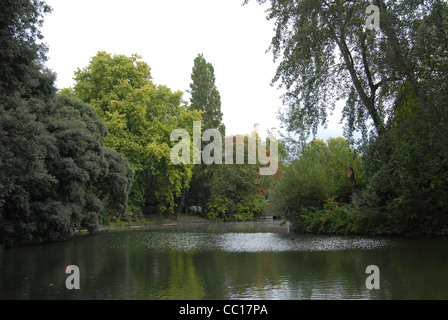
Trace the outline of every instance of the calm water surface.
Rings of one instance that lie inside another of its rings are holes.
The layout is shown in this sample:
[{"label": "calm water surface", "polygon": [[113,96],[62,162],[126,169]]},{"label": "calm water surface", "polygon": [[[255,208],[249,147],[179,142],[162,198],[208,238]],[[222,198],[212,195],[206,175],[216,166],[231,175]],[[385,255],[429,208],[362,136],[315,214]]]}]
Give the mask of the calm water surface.
[{"label": "calm water surface", "polygon": [[[92,235],[77,236],[66,242],[20,247],[0,252],[0,299],[181,299],[259,299],[263,300],[304,299],[448,299],[448,238],[352,237],[313,235],[300,235],[288,232],[288,228],[277,221],[272,222],[218,223],[196,223],[147,227],[133,230],[111,230]],[[80,290],[69,290],[64,286],[68,276],[64,269],[69,265],[77,265],[80,270]],[[365,283],[368,276],[365,272],[368,265],[377,265],[380,270],[380,289],[367,290]]]}]

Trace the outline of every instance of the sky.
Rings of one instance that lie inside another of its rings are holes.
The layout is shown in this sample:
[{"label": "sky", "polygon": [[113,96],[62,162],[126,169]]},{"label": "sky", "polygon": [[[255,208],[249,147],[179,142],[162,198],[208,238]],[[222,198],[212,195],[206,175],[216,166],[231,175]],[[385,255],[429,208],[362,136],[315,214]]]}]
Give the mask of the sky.
[{"label": "sky", "polygon": [[[267,52],[274,32],[274,21],[267,21],[265,11],[268,5],[260,5],[253,0],[243,7],[243,0],[59,0],[45,0],[53,9],[52,13],[46,16],[43,28],[44,41],[49,47],[47,66],[57,74],[56,86],[60,89],[74,86],[74,73],[77,69],[86,67],[98,51],[105,51],[110,54],[139,55],[151,68],[151,73],[155,84],[166,85],[174,91],[184,91],[184,100],[189,101],[190,95],[185,91],[189,89],[194,58],[201,53],[214,67],[217,87],[221,96],[223,118],[227,135],[252,133],[255,123],[260,124],[260,133],[264,138],[268,129],[275,128],[281,131],[281,124],[277,118],[278,110],[282,106],[281,93],[277,85],[270,86],[276,70],[272,52]],[[319,130],[318,138],[342,136],[342,126],[338,124],[340,115],[335,113],[327,130]]]}]

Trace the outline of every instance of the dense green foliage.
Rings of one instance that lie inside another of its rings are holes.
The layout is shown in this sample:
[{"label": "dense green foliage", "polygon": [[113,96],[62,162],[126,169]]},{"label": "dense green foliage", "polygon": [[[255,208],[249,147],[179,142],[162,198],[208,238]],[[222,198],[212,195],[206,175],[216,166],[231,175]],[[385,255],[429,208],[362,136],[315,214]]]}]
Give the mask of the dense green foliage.
[{"label": "dense green foliage", "polygon": [[[199,54],[194,60],[191,77],[190,89],[189,93],[191,94],[189,109],[202,112],[202,132],[208,129],[218,129],[224,139],[225,136],[225,126],[222,121],[223,115],[221,109],[221,97],[216,84],[216,79],[213,65],[204,58],[203,54]],[[193,175],[191,180],[189,189],[186,194],[186,207],[200,207],[204,214],[208,203],[211,196],[212,180],[217,169],[215,165],[207,165],[202,163],[193,167]],[[203,150],[205,143],[202,143]]]},{"label": "dense green foliage", "polygon": [[[1,5],[2,9],[0,13],[0,61],[1,65],[0,72],[0,95],[10,95],[14,93],[27,98],[34,97],[40,95],[51,87],[53,75],[41,72],[42,66],[42,62],[46,60],[47,47],[40,41],[43,37],[39,29],[43,22],[44,15],[51,12],[51,8],[46,5],[44,1],[16,0],[4,0]],[[44,88],[45,82],[51,85]]]},{"label": "dense green foliage", "polygon": [[[342,117],[345,122],[345,134],[352,142],[355,131],[361,132],[363,136],[359,150],[362,156],[366,185],[344,205],[330,200],[324,208],[310,212],[306,200],[300,201],[307,207],[303,210],[292,192],[287,197],[288,188],[278,192],[281,214],[292,219],[307,231],[418,234],[448,234],[447,194],[448,150],[448,105],[447,74],[448,4],[439,0],[419,1],[405,0],[397,1],[375,0],[373,4],[379,8],[380,29],[374,30],[366,29],[366,8],[372,3],[368,1],[283,1],[271,0],[267,16],[276,22],[276,32],[271,45],[275,59],[282,58],[272,83],[280,81],[287,91],[283,98],[287,108],[280,116],[289,134],[302,137],[311,132],[315,134],[319,124],[325,123],[337,100],[343,98],[346,102]],[[305,190],[320,190],[320,173],[314,172]],[[283,184],[300,183],[285,175]],[[290,170],[294,171],[298,164],[306,161],[306,157],[292,164]],[[339,221],[347,227],[338,229]],[[330,196],[339,196],[335,190]],[[261,4],[268,1],[256,0]]]},{"label": "dense green foliage", "polygon": [[267,208],[267,201],[259,189],[260,182],[258,172],[258,165],[242,164],[240,165],[225,165],[217,166],[210,187],[211,196],[207,203],[208,216],[210,219],[227,220],[249,220],[262,217],[265,213]]},{"label": "dense green foliage", "polygon": [[203,120],[204,130],[211,129],[219,129],[223,137],[225,135],[225,126],[222,121],[223,115],[221,109],[221,97],[216,85],[216,79],[213,65],[204,58],[203,54],[200,54],[195,58],[191,76],[190,92],[191,96],[190,101],[190,108],[194,110],[203,111]]},{"label": "dense green foliage", "polygon": [[[260,218],[265,214],[270,198],[277,214],[293,223],[296,229],[309,232],[448,235],[448,4],[441,0],[413,1],[374,0],[380,11],[381,22],[379,30],[369,30],[366,26],[368,1],[255,0],[260,3],[269,2],[268,19],[275,20],[276,28],[271,47],[275,59],[281,59],[273,83],[280,82],[285,89],[284,102],[286,109],[279,114],[290,139],[305,139],[326,121],[339,99],[346,101],[342,114],[345,139],[314,140],[297,148],[289,157],[294,159],[273,176],[259,176],[260,158],[256,164],[248,164],[248,146],[245,142],[245,164],[199,165],[171,163],[170,152],[177,142],[170,139],[174,129],[185,129],[193,137],[193,121],[202,121],[202,133],[208,129],[219,129],[224,142],[225,134],[220,94],[217,88],[214,67],[200,53],[194,60],[190,87],[191,103],[183,102],[183,93],[153,82],[150,66],[137,55],[127,56],[98,52],[87,66],[75,72],[76,85],[58,92],[54,84],[56,75],[44,66],[47,49],[39,30],[45,14],[52,11],[43,1],[35,0],[3,1],[0,16],[0,208],[0,242],[10,246],[23,241],[38,242],[65,239],[83,228],[91,232],[117,218],[136,222],[145,214],[178,214],[190,207],[201,207],[203,216],[220,220],[243,220]],[[349,167],[353,168],[357,184],[346,175]],[[355,133],[363,134],[355,148]],[[269,149],[269,141],[262,147]]]},{"label": "dense green foliage", "polygon": [[104,146],[107,129],[92,107],[68,96],[55,94],[54,74],[42,68],[44,47],[35,43],[41,37],[37,29],[40,24],[43,13],[50,11],[42,1],[7,1],[1,11],[8,16],[2,22],[0,35],[6,50],[1,50],[2,74],[0,90],[0,242],[10,246],[23,241],[39,242],[66,239],[76,231],[84,229],[94,232],[108,215],[121,216],[126,214],[128,194],[132,182],[133,172],[124,158],[114,150]]},{"label": "dense green foliage", "polygon": [[152,83],[149,66],[136,55],[129,57],[122,55],[111,55],[104,52],[99,52],[86,68],[77,70],[75,77],[76,83],[72,91],[74,95],[95,108],[108,128],[110,134],[106,138],[106,145],[113,148],[125,156],[135,172],[135,177],[130,196],[131,200],[130,206],[131,212],[138,217],[143,213],[175,213],[180,203],[184,190],[188,187],[192,174],[192,165],[172,165],[170,158],[170,151],[175,143],[170,141],[171,132],[176,129],[186,128],[192,136],[192,121],[201,120],[201,114],[197,111],[188,109],[182,100],[182,92],[173,92],[165,86]]},{"label": "dense green foliage", "polygon": [[11,98],[1,104],[0,131],[1,207],[0,241],[12,246],[16,241],[42,241],[66,239],[77,230],[86,229],[93,232],[103,223],[103,218],[108,215],[123,216],[127,208],[127,197],[132,180],[133,173],[125,159],[114,150],[104,147],[103,140],[108,132],[93,108],[69,97],[59,95],[47,98],[49,100]]},{"label": "dense green foliage", "polygon": [[351,197],[351,185],[347,177],[347,168],[352,167],[359,185],[364,185],[364,177],[360,158],[349,146],[347,141],[342,138],[332,138],[325,142],[321,140],[314,140],[307,145],[299,158],[290,164],[284,171],[282,179],[272,188],[272,199],[275,211],[294,224],[295,228],[310,231],[314,231],[316,226],[309,226],[316,223],[311,217],[324,209],[328,209],[343,203],[348,203]]},{"label": "dense green foliage", "polygon": [[262,218],[266,215],[268,208],[269,188],[277,183],[283,168],[283,160],[286,155],[282,144],[279,145],[279,159],[272,160],[278,162],[278,171],[273,175],[260,175],[260,169],[261,165],[259,156],[253,165],[249,163],[249,154],[250,146],[249,139],[253,139],[254,144],[259,151],[269,154],[271,150],[270,141],[269,137],[265,144],[254,131],[252,134],[243,136],[239,135],[226,138],[226,142],[233,141],[233,160],[236,164],[237,154],[237,144],[243,142],[244,144],[244,164],[240,164],[234,165],[228,164],[217,166],[211,180],[209,185],[210,197],[207,203],[208,217],[212,219],[225,220],[250,220]]},{"label": "dense green foliage", "polygon": [[394,112],[387,125],[385,133],[371,139],[364,149],[367,173],[370,182],[368,187],[353,203],[355,209],[364,213],[364,229],[370,232],[410,234],[429,234],[444,235],[448,234],[448,182],[448,95],[447,80],[448,57],[446,47],[448,39],[448,5],[442,1],[430,1],[424,11],[424,16],[410,22],[408,40],[402,42],[403,50],[406,54],[401,54],[402,59],[393,59],[393,67],[407,74],[407,80],[401,84],[396,92],[396,99],[393,106]]},{"label": "dense green foliage", "polygon": [[445,121],[441,117],[434,123],[433,115],[425,113],[408,86],[404,88],[401,94],[406,96],[399,99],[400,103],[391,126],[385,134],[372,140],[366,149],[364,161],[369,164],[366,168],[370,184],[354,199],[353,206],[354,211],[362,212],[365,217],[364,228],[370,232],[381,232],[407,234],[448,234],[448,213],[447,209],[448,189],[448,158],[447,149],[443,141],[448,133],[445,128],[436,127]]}]

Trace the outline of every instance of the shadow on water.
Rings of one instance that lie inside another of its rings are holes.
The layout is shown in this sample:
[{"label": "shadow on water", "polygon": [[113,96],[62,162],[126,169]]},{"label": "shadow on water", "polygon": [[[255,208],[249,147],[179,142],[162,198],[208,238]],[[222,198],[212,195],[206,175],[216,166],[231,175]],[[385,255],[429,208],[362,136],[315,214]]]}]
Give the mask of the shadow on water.
[{"label": "shadow on water", "polygon": [[[448,239],[340,236],[297,234],[289,232],[288,227],[275,220],[269,221],[234,223],[196,223],[152,226],[130,230],[111,230],[92,235],[78,236],[66,242],[37,245],[0,252],[0,299],[197,299],[448,299]],[[66,278],[65,269],[67,265],[78,265],[80,270],[80,290],[68,290],[65,285]],[[380,270],[380,289],[366,289],[366,268],[370,265],[377,265]]]}]

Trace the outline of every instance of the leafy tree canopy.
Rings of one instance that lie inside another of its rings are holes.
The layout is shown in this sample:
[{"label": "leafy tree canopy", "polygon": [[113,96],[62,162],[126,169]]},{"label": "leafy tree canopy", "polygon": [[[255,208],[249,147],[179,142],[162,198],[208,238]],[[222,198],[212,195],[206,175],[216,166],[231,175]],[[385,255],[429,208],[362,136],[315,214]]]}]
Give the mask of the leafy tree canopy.
[{"label": "leafy tree canopy", "polygon": [[133,172],[124,158],[114,150],[104,146],[107,129],[92,107],[74,98],[55,94],[55,74],[43,67],[46,47],[38,42],[43,38],[39,30],[44,14],[50,12],[50,8],[42,1],[21,0],[17,1],[3,1],[0,16],[0,39],[1,43],[0,58],[0,243],[12,246],[23,241],[39,242],[65,239],[81,228],[94,232],[108,215],[120,216],[126,214],[128,194],[132,182]]},{"label": "leafy tree canopy", "polygon": [[393,112],[399,86],[406,82],[410,84],[423,105],[426,90],[419,85],[419,81],[430,74],[439,79],[444,76],[443,68],[434,70],[442,64],[446,65],[446,13],[447,4],[443,1],[437,0],[420,1],[406,0],[395,1],[379,0],[372,1],[380,9],[380,30],[370,30],[366,28],[366,22],[369,15],[365,9],[371,5],[371,1],[362,1],[270,0],[257,0],[258,3],[270,3],[267,19],[276,21],[275,33],[270,48],[276,60],[282,58],[272,83],[280,82],[287,90],[284,99],[286,109],[280,116],[287,130],[299,134],[310,131],[315,135],[320,124],[326,124],[328,114],[334,110],[336,102],[341,98],[347,102],[342,114],[345,121],[345,135],[350,138],[356,129],[366,135],[372,123],[377,133],[383,131]]},{"label": "leafy tree canopy", "polygon": [[109,134],[106,138],[106,145],[113,148],[123,154],[136,172],[136,176],[131,194],[131,209],[135,212],[141,212],[142,208],[146,208],[149,212],[174,213],[183,189],[187,187],[192,175],[192,169],[190,165],[172,165],[170,158],[170,151],[174,144],[170,139],[171,133],[176,129],[187,129],[192,136],[192,127],[193,121],[201,121],[201,112],[188,109],[182,99],[183,93],[179,91],[173,92],[164,85],[155,85],[152,80],[149,66],[137,54],[130,57],[122,55],[111,55],[105,52],[99,52],[91,61],[87,67],[78,70],[75,74],[76,83],[72,91],[75,96],[95,107],[107,127]]},{"label": "leafy tree canopy", "polygon": [[93,108],[75,99],[64,96],[57,96],[47,101],[32,99],[28,101],[15,98],[1,105],[0,128],[0,163],[1,169],[0,220],[0,241],[12,246],[15,242],[26,241],[40,242],[66,239],[78,230],[85,229],[93,232],[101,225],[105,214],[120,216],[125,215],[127,208],[127,198],[132,181],[133,173],[126,160],[115,151],[104,147],[103,142],[107,131]]},{"label": "leafy tree canopy", "polygon": [[38,91],[38,87],[54,90],[52,85],[55,76],[48,72],[42,73],[42,65],[46,58],[47,47],[40,41],[44,38],[38,27],[42,26],[44,15],[51,12],[51,8],[43,1],[33,0],[4,0],[1,5],[2,9],[0,13],[0,61],[1,65],[0,72],[0,94],[3,96],[13,94],[28,97],[35,96]]},{"label": "leafy tree canopy", "polygon": [[296,221],[302,210],[317,210],[323,208],[324,202],[331,198],[335,198],[336,201],[348,202],[351,195],[351,188],[349,180],[347,177],[347,168],[352,167],[359,183],[363,183],[363,172],[361,160],[349,146],[348,142],[343,138],[330,138],[325,142],[321,140],[314,140],[307,145],[300,157],[287,167],[284,170],[282,178],[277,184],[272,187],[272,200],[274,204],[275,211],[289,221]]},{"label": "leafy tree canopy", "polygon": [[190,89],[191,97],[190,101],[191,105],[190,107],[195,110],[199,110],[203,112],[204,130],[209,129],[219,129],[224,137],[225,135],[225,127],[222,121],[223,115],[221,109],[221,97],[216,85],[216,80],[213,65],[204,58],[203,54],[199,54],[195,59],[191,77],[192,81],[190,85]]}]

